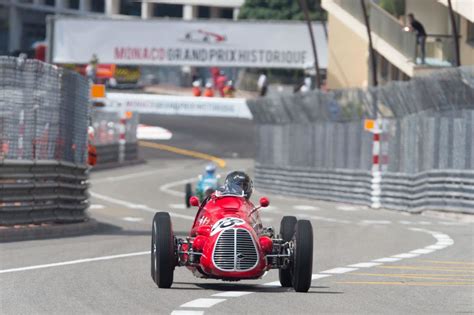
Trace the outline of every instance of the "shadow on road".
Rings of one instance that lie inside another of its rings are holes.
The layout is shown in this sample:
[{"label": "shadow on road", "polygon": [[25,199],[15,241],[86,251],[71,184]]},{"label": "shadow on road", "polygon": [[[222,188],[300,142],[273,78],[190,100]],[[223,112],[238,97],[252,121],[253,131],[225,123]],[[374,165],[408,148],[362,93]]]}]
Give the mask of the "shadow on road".
[{"label": "shadow on road", "polygon": [[[294,292],[292,288],[287,288],[275,286],[266,286],[259,284],[249,284],[231,283],[233,284],[225,283],[208,283],[210,284],[202,283],[180,282],[174,282],[174,285],[181,285],[178,287],[173,287],[170,289],[189,290],[198,290],[227,291],[246,291],[258,293],[281,293]],[[345,292],[335,291],[319,291],[322,289],[328,289],[331,287],[317,286],[311,286],[311,290],[306,293],[311,294],[342,294]]]}]

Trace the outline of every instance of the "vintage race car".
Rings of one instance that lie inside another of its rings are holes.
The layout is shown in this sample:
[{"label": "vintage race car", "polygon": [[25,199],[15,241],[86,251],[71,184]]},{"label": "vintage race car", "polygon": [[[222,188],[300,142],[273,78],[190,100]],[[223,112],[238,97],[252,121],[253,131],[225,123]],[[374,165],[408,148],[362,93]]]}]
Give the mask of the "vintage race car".
[{"label": "vintage race car", "polygon": [[155,213],[152,226],[151,255],[151,276],[159,288],[170,288],[173,282],[173,274],[176,267],[185,266],[197,277],[230,281],[236,281],[244,279],[260,279],[269,269],[279,269],[279,279],[282,287],[293,287],[296,292],[307,292],[311,286],[313,251],[313,234],[311,222],[307,220],[298,220],[292,216],[286,216],[281,219],[280,232],[277,236],[271,227],[263,228],[258,209],[269,206],[269,200],[263,196],[259,201],[260,205],[256,207],[238,191],[229,191],[224,189],[213,193],[200,204],[199,199],[193,195],[190,199],[190,205],[199,208],[188,238],[179,238],[174,235],[170,215],[166,212]]}]

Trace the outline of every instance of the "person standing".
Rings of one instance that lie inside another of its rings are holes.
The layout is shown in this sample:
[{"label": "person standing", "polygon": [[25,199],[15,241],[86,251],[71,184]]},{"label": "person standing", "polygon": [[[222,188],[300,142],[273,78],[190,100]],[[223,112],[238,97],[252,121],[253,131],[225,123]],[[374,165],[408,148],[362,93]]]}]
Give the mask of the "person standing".
[{"label": "person standing", "polygon": [[266,95],[268,87],[267,77],[265,72],[262,72],[259,77],[257,83],[258,88],[259,92],[259,95],[262,97]]},{"label": "person standing", "polygon": [[425,65],[425,51],[426,37],[427,35],[423,25],[417,20],[416,20],[414,15],[415,14],[412,13],[408,14],[408,18],[410,25],[410,31],[414,31],[416,34],[417,42],[417,46],[420,46],[421,56],[421,63]]},{"label": "person standing", "polygon": [[96,55],[97,54],[93,54],[91,60],[90,60],[88,65],[87,65],[85,70],[87,78],[93,83],[95,83],[97,78],[97,73],[98,59]]}]

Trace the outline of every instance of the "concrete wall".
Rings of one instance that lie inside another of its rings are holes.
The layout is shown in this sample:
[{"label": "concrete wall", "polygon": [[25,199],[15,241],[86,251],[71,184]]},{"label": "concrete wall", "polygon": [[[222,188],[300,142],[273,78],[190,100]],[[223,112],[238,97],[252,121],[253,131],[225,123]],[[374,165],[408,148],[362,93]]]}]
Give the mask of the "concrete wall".
[{"label": "concrete wall", "polygon": [[363,87],[367,86],[369,77],[368,54],[368,43],[357,35],[343,23],[331,14],[329,14],[328,32],[329,52],[327,79],[328,87],[331,89],[354,87]]},{"label": "concrete wall", "polygon": [[425,29],[428,34],[449,34],[449,12],[448,8],[442,5],[435,0],[406,0],[406,14],[413,13],[416,19],[422,23]]},{"label": "concrete wall", "polygon": [[459,32],[461,36],[460,41],[460,49],[461,61],[461,65],[474,65],[474,44],[473,42],[469,43],[466,42],[467,37],[467,33],[468,21],[467,19],[461,17],[460,22],[460,28]]}]

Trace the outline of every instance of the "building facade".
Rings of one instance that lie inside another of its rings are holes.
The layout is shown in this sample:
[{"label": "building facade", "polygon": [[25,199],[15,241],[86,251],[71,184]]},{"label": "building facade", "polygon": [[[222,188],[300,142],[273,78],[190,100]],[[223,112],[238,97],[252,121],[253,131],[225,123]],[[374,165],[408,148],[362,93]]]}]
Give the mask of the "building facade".
[{"label": "building facade", "polygon": [[[403,1],[404,12],[399,16],[389,13],[380,6],[380,1],[367,0],[367,7],[369,14],[369,20],[377,67],[377,79],[380,84],[393,80],[408,80],[413,77],[456,65],[455,45],[447,0],[407,0]],[[365,87],[371,84],[371,65],[369,57],[368,36],[360,1],[348,0],[322,0],[322,6],[328,13],[328,55],[327,84],[330,89],[356,87]],[[474,65],[474,0],[451,0],[459,37],[460,65]],[[415,17],[423,25],[427,34],[425,46],[426,51],[424,63],[421,57],[421,47],[414,32],[410,32],[406,27],[408,23],[407,16],[411,12]]]},{"label": "building facade", "polygon": [[147,19],[157,17],[167,17],[188,19],[209,18],[237,19],[240,7],[245,0],[157,0],[153,1],[117,0],[0,0],[0,55],[13,54],[30,51],[35,43],[44,40],[46,35],[46,16],[59,14],[64,15],[91,16],[105,16],[123,18],[134,17]]}]

